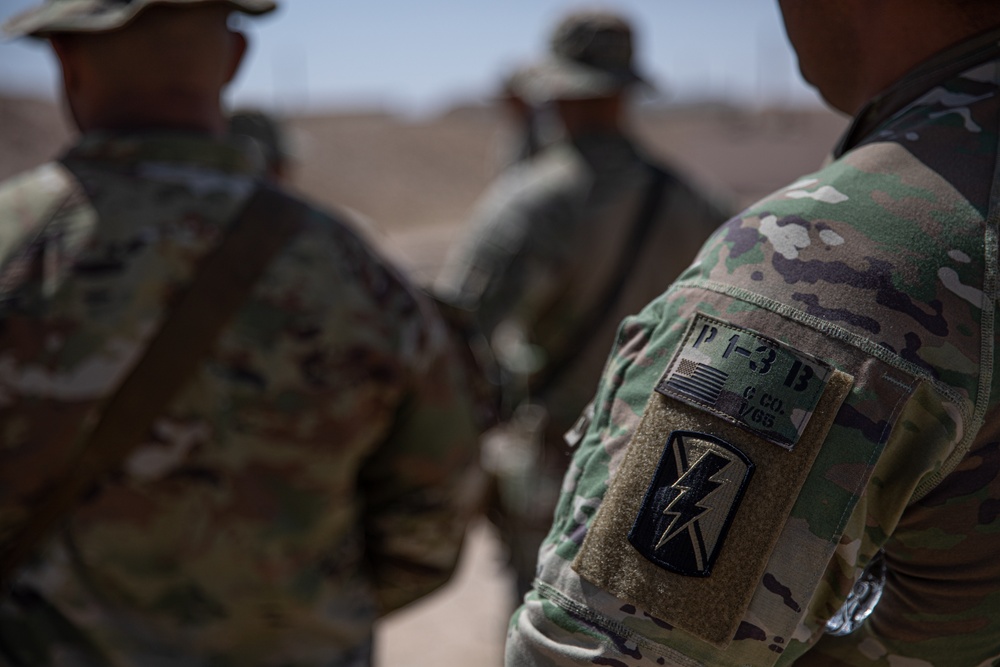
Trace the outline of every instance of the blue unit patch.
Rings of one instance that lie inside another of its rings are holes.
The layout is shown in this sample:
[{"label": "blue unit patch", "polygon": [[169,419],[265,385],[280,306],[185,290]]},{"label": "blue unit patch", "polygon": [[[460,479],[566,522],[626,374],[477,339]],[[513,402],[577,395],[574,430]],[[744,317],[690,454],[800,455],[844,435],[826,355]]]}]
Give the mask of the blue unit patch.
[{"label": "blue unit patch", "polygon": [[745,454],[732,445],[712,435],[686,431],[673,431],[669,437],[652,481],[628,538],[630,543],[648,560],[668,570],[687,576],[708,576],[754,469],[754,464]]}]

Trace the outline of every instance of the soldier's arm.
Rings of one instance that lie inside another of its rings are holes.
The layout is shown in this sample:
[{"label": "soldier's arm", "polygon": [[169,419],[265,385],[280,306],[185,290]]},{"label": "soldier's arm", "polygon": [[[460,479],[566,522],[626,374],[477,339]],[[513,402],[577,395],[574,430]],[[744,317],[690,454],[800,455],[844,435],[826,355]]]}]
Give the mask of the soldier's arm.
[{"label": "soldier's arm", "polygon": [[[886,509],[903,505],[903,498],[887,499],[878,494],[905,494],[908,489],[881,489],[881,476],[890,477],[922,463],[927,443],[918,438],[930,415],[927,401],[915,401],[905,409],[901,418],[908,434],[899,437],[901,447],[888,450],[876,470],[869,516],[866,538],[873,543],[884,542],[886,566],[885,591],[868,621],[848,635],[823,634],[797,665],[894,665],[916,660],[915,665],[993,665],[998,654],[996,609],[1000,608],[1000,564],[995,556],[996,522],[1000,505],[995,499],[1000,459],[994,425],[992,435],[981,434],[971,442],[968,453],[950,474],[931,473],[941,481],[925,494],[919,488],[900,514],[892,515]],[[991,431],[990,422],[996,423],[988,411],[986,431]]]},{"label": "soldier's arm", "polygon": [[468,398],[460,388],[455,358],[438,317],[429,314],[429,305],[420,297],[422,315],[419,322],[411,323],[413,348],[404,352],[410,355],[408,385],[386,438],[363,466],[358,482],[363,500],[366,553],[382,614],[388,613],[432,591],[446,581],[455,567],[467,522],[476,508],[479,489],[476,437]]},{"label": "soldier's arm", "polygon": [[[799,397],[779,389],[790,376],[792,388],[802,384],[813,357],[778,353],[771,371],[781,370],[775,387],[748,373],[741,377],[752,399],[734,404],[736,415],[761,413],[755,433],[683,401],[710,389],[711,378],[670,373],[671,364],[689,352],[720,345],[703,360],[735,375],[723,356],[728,349],[763,368],[771,352],[752,357],[761,345],[746,345],[748,332],[766,330],[777,341],[795,341],[801,350],[820,338],[780,316],[692,290],[677,290],[625,325],[596,397],[597,414],[574,457],[549,537],[541,550],[541,575],[527,601],[511,621],[507,660],[508,665],[657,664],[787,664],[816,645],[856,647],[834,655],[859,655],[855,648],[879,632],[898,641],[915,625],[904,601],[927,583],[906,561],[916,557],[913,548],[939,550],[952,541],[941,534],[943,513],[920,534],[909,524],[923,512],[913,499],[947,465],[957,443],[954,416],[962,410],[923,379],[913,377],[873,357],[835,346],[816,359],[831,366],[821,383],[822,365],[814,366],[812,416],[791,451],[773,441],[779,418]],[[824,635],[825,622],[841,607],[861,569],[884,547],[893,573],[888,594],[896,600],[877,611],[863,631],[838,641]],[[897,645],[901,656],[918,656],[923,635]],[[697,472],[707,451],[723,468],[699,478]],[[975,605],[961,609],[962,627],[974,631]],[[744,454],[755,468],[739,495],[726,491],[744,484]],[[720,311],[745,314],[709,320],[698,313]],[[881,649],[883,659],[893,655],[891,641]],[[709,517],[713,514],[724,521],[721,533]],[[894,396],[894,401],[878,403],[873,395]]]}]

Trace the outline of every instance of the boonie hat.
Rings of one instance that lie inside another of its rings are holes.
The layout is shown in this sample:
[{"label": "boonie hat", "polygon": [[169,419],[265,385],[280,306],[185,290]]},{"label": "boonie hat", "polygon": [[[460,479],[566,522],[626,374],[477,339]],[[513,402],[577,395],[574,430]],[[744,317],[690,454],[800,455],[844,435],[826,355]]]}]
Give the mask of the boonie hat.
[{"label": "boonie hat", "polygon": [[607,96],[634,84],[649,82],[635,70],[633,63],[633,31],[628,22],[619,15],[605,11],[582,11],[570,14],[557,25],[550,39],[548,56],[538,64],[525,68],[512,79],[518,93],[527,99],[538,103],[556,99],[580,99]]},{"label": "boonie hat", "polygon": [[192,6],[202,4],[227,4],[237,11],[253,15],[265,14],[277,8],[274,0],[46,0],[42,4],[10,19],[3,26],[3,31],[12,37],[22,36],[45,37],[57,33],[97,33],[111,31],[124,27],[146,9],[153,5]]}]

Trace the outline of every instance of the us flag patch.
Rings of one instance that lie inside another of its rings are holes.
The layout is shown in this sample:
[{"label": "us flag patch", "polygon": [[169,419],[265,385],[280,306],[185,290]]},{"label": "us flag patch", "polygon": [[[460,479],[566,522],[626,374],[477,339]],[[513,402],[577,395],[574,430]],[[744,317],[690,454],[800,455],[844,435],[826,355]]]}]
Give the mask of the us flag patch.
[{"label": "us flag patch", "polygon": [[628,538],[630,543],[648,560],[666,569],[687,576],[708,576],[741,500],[754,469],[754,464],[745,454],[732,445],[712,435],[687,431],[673,431],[669,437],[654,476]]},{"label": "us flag patch", "polygon": [[665,382],[665,386],[690,397],[714,405],[719,401],[729,375],[704,363],[700,363],[687,359],[682,359],[678,364],[676,372]]}]

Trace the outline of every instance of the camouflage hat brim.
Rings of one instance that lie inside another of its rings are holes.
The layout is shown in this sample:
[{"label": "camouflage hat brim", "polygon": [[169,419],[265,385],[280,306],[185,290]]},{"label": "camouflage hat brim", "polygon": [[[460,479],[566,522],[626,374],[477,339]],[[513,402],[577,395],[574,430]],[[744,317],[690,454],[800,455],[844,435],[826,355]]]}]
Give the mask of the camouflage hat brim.
[{"label": "camouflage hat brim", "polygon": [[586,99],[608,96],[633,85],[642,84],[651,87],[647,80],[632,69],[624,69],[616,71],[592,67],[567,59],[554,57],[535,65],[521,70],[512,80],[514,91],[520,96],[534,103],[542,103],[554,100]]},{"label": "camouflage hat brim", "polygon": [[274,10],[277,6],[273,0],[60,0],[49,0],[40,6],[25,12],[7,21],[2,27],[3,32],[12,37],[28,36],[45,37],[59,33],[97,33],[111,31],[124,27],[133,20],[144,10],[153,5],[189,6],[207,4],[223,4],[231,6],[234,10],[253,15],[261,15]]}]

